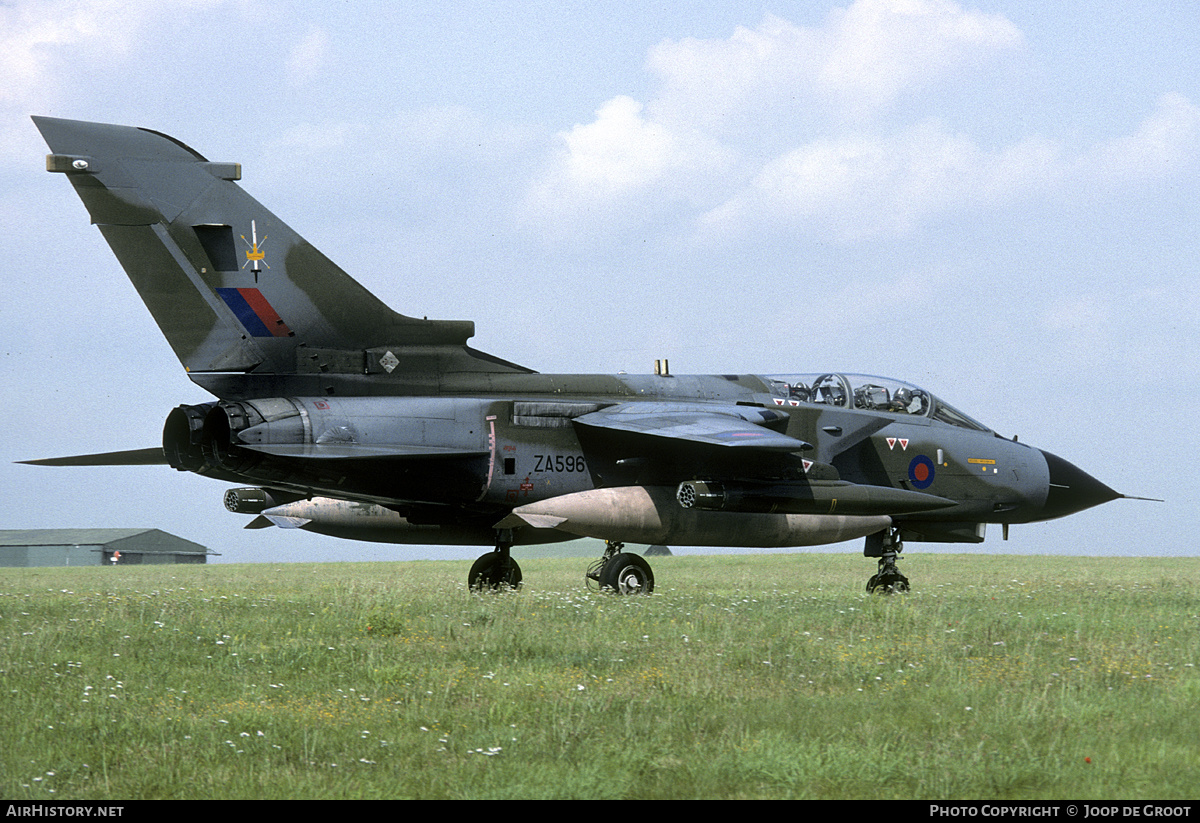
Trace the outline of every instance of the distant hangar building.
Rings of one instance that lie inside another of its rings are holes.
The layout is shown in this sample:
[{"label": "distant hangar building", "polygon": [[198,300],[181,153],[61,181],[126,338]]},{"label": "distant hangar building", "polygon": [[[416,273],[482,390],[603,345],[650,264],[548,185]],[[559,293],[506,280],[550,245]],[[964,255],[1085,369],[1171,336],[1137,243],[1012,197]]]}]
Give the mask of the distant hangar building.
[{"label": "distant hangar building", "polygon": [[217,554],[203,546],[157,529],[48,529],[44,530],[0,530],[0,567],[79,566],[104,566],[118,564],[205,564],[208,556]]}]

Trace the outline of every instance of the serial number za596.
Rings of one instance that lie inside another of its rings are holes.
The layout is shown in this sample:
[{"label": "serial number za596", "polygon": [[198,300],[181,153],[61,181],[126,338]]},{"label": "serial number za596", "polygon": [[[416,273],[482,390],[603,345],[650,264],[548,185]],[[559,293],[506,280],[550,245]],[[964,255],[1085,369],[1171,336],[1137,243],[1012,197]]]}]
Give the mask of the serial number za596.
[{"label": "serial number za596", "polygon": [[535,461],[534,472],[582,472],[587,469],[583,457],[572,454],[566,455],[540,455],[534,455]]}]

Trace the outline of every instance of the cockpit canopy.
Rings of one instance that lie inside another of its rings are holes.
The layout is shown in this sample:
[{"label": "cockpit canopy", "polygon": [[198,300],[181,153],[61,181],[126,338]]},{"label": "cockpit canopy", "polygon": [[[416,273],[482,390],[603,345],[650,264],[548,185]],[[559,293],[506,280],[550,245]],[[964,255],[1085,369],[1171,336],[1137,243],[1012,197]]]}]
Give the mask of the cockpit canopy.
[{"label": "cockpit canopy", "polygon": [[850,374],[825,373],[821,374],[773,375],[764,377],[777,401],[788,405],[815,404],[929,418],[962,428],[985,432],[990,429],[919,387],[889,378]]}]

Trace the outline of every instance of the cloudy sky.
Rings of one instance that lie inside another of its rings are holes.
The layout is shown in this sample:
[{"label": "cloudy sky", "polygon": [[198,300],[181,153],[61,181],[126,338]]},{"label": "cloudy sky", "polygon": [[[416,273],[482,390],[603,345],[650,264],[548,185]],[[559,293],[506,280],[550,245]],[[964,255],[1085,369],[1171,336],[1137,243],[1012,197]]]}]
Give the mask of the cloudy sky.
[{"label": "cloudy sky", "polygon": [[245,519],[222,510],[223,485],[163,468],[55,469],[12,465],[15,460],[156,445],[170,409],[210,398],[188,380],[65,179],[43,172],[44,146],[29,114],[144,126],[176,136],[213,160],[243,163],[243,186],[394,308],[412,315],[476,321],[475,347],[544,372],[648,372],[664,356],[675,373],[854,371],[909,379],[998,430],[1063,456],[1123,493],[1166,499],[1165,504],[1121,500],[1058,522],[1015,527],[1007,544],[995,527],[982,549],[999,552],[1097,554],[1198,554],[1200,370],[1200,19],[1193,3],[896,1],[694,3],[298,2],[191,0],[13,0],[0,6],[0,370],[8,422],[0,446],[0,528],[156,526],[212,547],[226,561],[414,557],[412,549],[371,547],[279,530],[242,532]]}]

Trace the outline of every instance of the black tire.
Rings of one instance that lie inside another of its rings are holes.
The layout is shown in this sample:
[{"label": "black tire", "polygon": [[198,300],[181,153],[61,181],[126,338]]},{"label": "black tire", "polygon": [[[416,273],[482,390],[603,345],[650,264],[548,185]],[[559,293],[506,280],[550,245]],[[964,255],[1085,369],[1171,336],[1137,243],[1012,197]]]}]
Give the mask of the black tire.
[{"label": "black tire", "polygon": [[869,594],[878,591],[883,594],[904,593],[910,591],[910,584],[906,577],[898,573],[878,574],[871,577],[867,584],[866,590]]},{"label": "black tire", "polygon": [[490,552],[479,557],[473,564],[469,572],[468,579],[469,588],[473,590],[498,590],[502,588],[519,588],[522,581],[522,572],[515,559],[502,557],[496,552]]},{"label": "black tire", "polygon": [[600,572],[599,581],[601,590],[608,590],[620,594],[650,594],[654,587],[654,576],[649,563],[638,554],[620,553],[612,557]]}]

